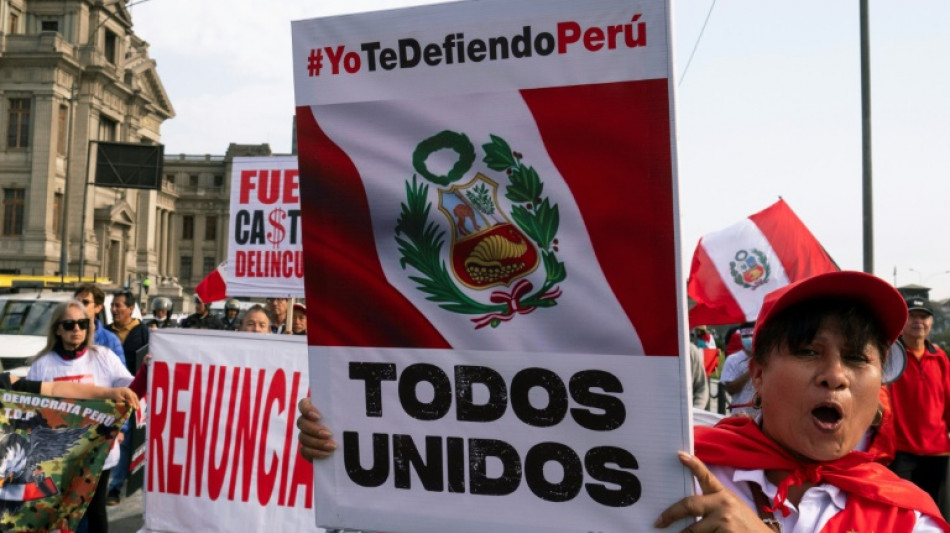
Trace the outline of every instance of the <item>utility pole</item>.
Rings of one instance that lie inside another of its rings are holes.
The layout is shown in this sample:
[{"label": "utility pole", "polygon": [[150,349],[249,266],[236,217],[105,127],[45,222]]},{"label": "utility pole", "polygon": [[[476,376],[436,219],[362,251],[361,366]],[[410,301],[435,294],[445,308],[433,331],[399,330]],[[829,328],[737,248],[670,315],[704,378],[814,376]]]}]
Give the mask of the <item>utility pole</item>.
[{"label": "utility pole", "polygon": [[872,181],[871,136],[871,112],[869,38],[868,13],[868,0],[860,0],[860,39],[861,73],[862,117],[863,206],[863,267],[865,273],[873,273],[874,269],[873,258],[873,204]]}]

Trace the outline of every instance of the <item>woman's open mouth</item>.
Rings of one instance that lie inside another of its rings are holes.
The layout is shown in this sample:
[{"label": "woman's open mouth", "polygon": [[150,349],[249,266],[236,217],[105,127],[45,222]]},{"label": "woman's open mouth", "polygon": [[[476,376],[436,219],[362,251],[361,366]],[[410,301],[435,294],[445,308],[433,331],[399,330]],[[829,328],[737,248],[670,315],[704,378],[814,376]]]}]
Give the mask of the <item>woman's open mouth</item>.
[{"label": "woman's open mouth", "polygon": [[812,410],[813,419],[818,427],[823,430],[832,431],[836,429],[841,423],[843,416],[840,406],[832,403],[827,403],[819,406]]}]

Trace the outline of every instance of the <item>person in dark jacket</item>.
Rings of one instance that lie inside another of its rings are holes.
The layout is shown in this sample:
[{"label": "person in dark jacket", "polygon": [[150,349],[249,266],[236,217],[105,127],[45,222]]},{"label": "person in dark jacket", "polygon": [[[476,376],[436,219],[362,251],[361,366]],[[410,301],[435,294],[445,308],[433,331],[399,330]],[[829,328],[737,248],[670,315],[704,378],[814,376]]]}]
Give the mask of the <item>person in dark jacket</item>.
[{"label": "person in dark jacket", "polygon": [[240,312],[240,304],[238,300],[231,298],[225,304],[225,317],[222,319],[223,329],[231,331],[235,331],[239,330],[241,325]]},{"label": "person in dark jacket", "polygon": [[[130,290],[123,290],[114,294],[110,309],[113,315],[113,323],[107,326],[121,341],[123,349],[127,356],[126,361],[129,371],[135,375],[139,365],[139,351],[148,346],[149,340],[149,327],[131,315],[137,303],[134,296]],[[128,477],[130,461],[132,454],[130,432],[131,420],[123,427],[120,445],[120,459],[118,464],[113,470],[109,486],[107,505],[113,505],[118,504],[122,487]]]},{"label": "person in dark jacket", "polygon": [[193,329],[224,329],[224,325],[217,317],[210,313],[208,306],[196,295],[194,299],[196,312],[190,315],[182,322],[181,327]]}]

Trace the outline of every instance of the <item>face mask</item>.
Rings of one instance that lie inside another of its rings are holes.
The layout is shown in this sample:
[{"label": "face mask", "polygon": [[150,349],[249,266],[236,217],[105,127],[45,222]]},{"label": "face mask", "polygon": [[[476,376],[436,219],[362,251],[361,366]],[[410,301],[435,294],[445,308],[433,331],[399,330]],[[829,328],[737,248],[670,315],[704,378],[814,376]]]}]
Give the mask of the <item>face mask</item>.
[{"label": "face mask", "polygon": [[743,348],[746,352],[751,353],[753,346],[753,337],[741,337],[741,341]]}]

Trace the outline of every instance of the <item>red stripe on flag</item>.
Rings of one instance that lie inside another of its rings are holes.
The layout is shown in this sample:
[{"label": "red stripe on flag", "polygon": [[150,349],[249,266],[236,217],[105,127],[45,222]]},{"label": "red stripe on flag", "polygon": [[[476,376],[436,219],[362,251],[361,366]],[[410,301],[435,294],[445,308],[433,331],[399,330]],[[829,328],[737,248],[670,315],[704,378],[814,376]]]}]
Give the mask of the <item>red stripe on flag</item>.
[{"label": "red stripe on flag", "polygon": [[345,153],[328,138],[316,122],[309,107],[297,107],[298,146],[300,177],[300,199],[303,214],[306,292],[309,318],[308,339],[311,345],[373,347],[450,348],[443,337],[407,299],[387,282],[377,254],[366,193],[356,167]]},{"label": "red stripe on flag", "polygon": [[[528,90],[521,92],[536,121],[548,153],[569,187],[582,214],[598,261],[615,295],[638,333],[647,355],[677,355],[679,334],[677,326],[672,174],[669,102],[667,79]],[[569,279],[572,265],[566,264]]]},{"label": "red stripe on flag", "polygon": [[209,303],[225,299],[227,297],[226,284],[219,265],[195,287],[195,292],[204,303]]},{"label": "red stripe on flag", "polygon": [[727,287],[723,282],[711,258],[707,255],[701,239],[695,250],[692,261],[688,285],[688,293],[697,303],[689,312],[689,322],[691,327],[708,324],[718,324],[741,323],[745,322],[745,315]]},{"label": "red stripe on flag", "polygon": [[791,283],[817,274],[840,270],[807,227],[791,209],[784,200],[780,200],[768,208],[749,217],[766,237],[779,258]]}]

